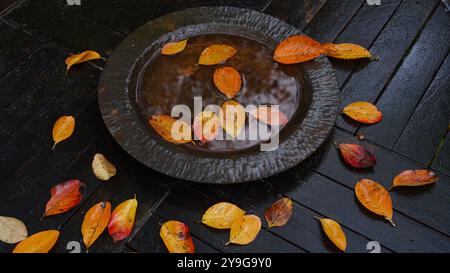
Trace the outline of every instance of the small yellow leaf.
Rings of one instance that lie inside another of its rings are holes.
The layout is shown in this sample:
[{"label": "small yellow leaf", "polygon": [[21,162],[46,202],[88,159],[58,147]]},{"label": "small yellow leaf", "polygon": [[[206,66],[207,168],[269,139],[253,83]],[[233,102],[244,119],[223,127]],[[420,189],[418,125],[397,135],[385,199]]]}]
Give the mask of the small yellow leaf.
[{"label": "small yellow leaf", "polygon": [[95,51],[89,50],[85,51],[84,51],[78,54],[73,55],[66,58],[65,62],[67,66],[66,73],[68,72],[71,67],[72,66],[76,64],[77,64],[91,60],[99,59],[101,58],[100,54]]},{"label": "small yellow leaf", "polygon": [[23,240],[27,237],[27,229],[23,222],[17,219],[12,217],[8,217],[0,216],[0,241],[2,241],[9,244],[13,244]]},{"label": "small yellow leaf", "polygon": [[235,55],[237,51],[234,47],[224,44],[215,44],[209,46],[203,50],[200,56],[198,63],[202,65],[214,65],[218,64],[223,63],[230,58]]},{"label": "small yellow leaf", "polygon": [[113,176],[116,174],[116,170],[115,166],[106,159],[103,154],[97,153],[94,157],[92,164],[92,168],[94,173],[97,178],[104,181],[108,180]]},{"label": "small yellow leaf", "polygon": [[343,109],[343,113],[355,120],[366,124],[371,124],[376,123],[382,120],[383,117],[381,112],[378,110],[376,106],[368,102],[355,102],[348,105]]},{"label": "small yellow leaf", "polygon": [[244,107],[234,100],[230,100],[222,104],[219,116],[219,118],[222,127],[233,139],[240,135],[245,125],[246,116]]},{"label": "small yellow leaf", "polygon": [[219,229],[229,229],[233,221],[241,217],[246,213],[244,211],[235,205],[227,202],[220,202],[210,207],[205,213],[202,217],[202,223],[211,227]]},{"label": "small yellow leaf", "polygon": [[347,244],[346,237],[344,233],[339,224],[335,221],[331,219],[327,219],[323,218],[315,217],[317,219],[321,222],[322,227],[325,233],[328,237],[340,250],[345,251]]},{"label": "small yellow leaf", "polygon": [[59,237],[60,232],[57,230],[47,230],[34,234],[22,241],[14,248],[13,253],[48,253],[53,247],[57,241]]},{"label": "small yellow leaf", "polygon": [[118,205],[113,211],[111,215],[110,220],[108,224],[108,232],[115,242],[123,240],[129,237],[132,231],[134,225],[137,207],[138,207],[138,202],[135,195],[134,198],[125,201]]},{"label": "small yellow leaf", "polygon": [[261,221],[259,217],[255,215],[245,215],[233,221],[231,227],[229,241],[227,244],[232,243],[241,245],[245,245],[250,243],[255,240],[261,228]]},{"label": "small yellow leaf", "polygon": [[368,58],[373,59],[373,55],[365,48],[359,45],[351,43],[346,43],[336,44],[330,43],[321,44],[326,55],[335,58],[351,60],[353,59]]},{"label": "small yellow leaf", "polygon": [[75,124],[75,118],[72,116],[61,116],[55,123],[52,132],[54,143],[53,149],[58,143],[70,137],[72,134],[74,130]]},{"label": "small yellow leaf", "polygon": [[187,44],[187,39],[184,40],[175,42],[171,42],[164,45],[161,51],[161,54],[166,55],[173,55],[178,53],[184,50]]},{"label": "small yellow leaf", "polygon": [[192,136],[191,127],[185,122],[181,120],[182,119],[177,120],[170,116],[166,115],[152,115],[149,119],[149,123],[156,132],[165,140],[172,143],[177,144],[181,144],[185,143],[192,142]]}]

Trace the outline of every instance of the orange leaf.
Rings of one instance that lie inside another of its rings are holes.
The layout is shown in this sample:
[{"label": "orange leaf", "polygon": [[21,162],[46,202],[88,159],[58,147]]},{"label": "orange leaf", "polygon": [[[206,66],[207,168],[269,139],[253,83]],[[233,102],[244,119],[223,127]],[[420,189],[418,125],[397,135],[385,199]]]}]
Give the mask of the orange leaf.
[{"label": "orange leaf", "polygon": [[305,35],[295,35],[288,38],[279,43],[275,50],[273,58],[277,62],[285,64],[292,64],[299,63],[314,59],[320,56],[323,50],[321,44],[313,39]]},{"label": "orange leaf", "polygon": [[277,126],[286,124],[288,121],[288,119],[285,114],[284,114],[276,108],[275,107],[267,106],[259,106],[258,108],[251,111],[249,113],[256,118],[261,121],[269,125],[273,125]]},{"label": "orange leaf", "polygon": [[165,245],[170,253],[195,253],[195,247],[191,236],[189,230],[188,226],[181,222],[173,220],[168,221],[162,225],[160,231],[160,235]]},{"label": "orange leaf", "polygon": [[370,124],[376,123],[382,120],[382,113],[378,110],[376,106],[368,102],[355,102],[348,105],[343,109],[343,113],[344,113],[351,118],[355,120],[363,123]]},{"label": "orange leaf", "polygon": [[80,187],[85,187],[85,184],[76,179],[66,181],[55,186],[51,190],[51,196],[50,200],[46,203],[46,209],[43,217],[63,213],[78,205],[82,199],[83,195],[80,191]]},{"label": "orange leaf", "polygon": [[255,215],[245,215],[233,221],[231,225],[229,241],[225,244],[227,245],[231,243],[242,245],[248,244],[255,240],[261,228],[261,221],[259,217]]},{"label": "orange leaf", "polygon": [[184,50],[187,44],[187,39],[184,40],[175,42],[171,42],[164,45],[161,51],[161,54],[166,55],[173,55],[178,53]]},{"label": "orange leaf", "polygon": [[198,63],[202,65],[214,65],[218,64],[223,63],[230,58],[235,55],[237,51],[234,47],[224,44],[215,44],[209,46],[203,50],[199,58],[199,59]]},{"label": "orange leaf", "polygon": [[315,217],[317,219],[321,222],[322,227],[324,231],[327,236],[340,250],[345,251],[347,244],[346,237],[340,225],[335,221],[331,219],[327,219],[323,218]]},{"label": "orange leaf", "polygon": [[229,99],[233,98],[241,89],[242,85],[242,81],[240,73],[235,69],[231,67],[222,67],[216,69],[214,73],[213,79],[215,84],[219,91],[226,95]]},{"label": "orange leaf", "polygon": [[61,116],[54,124],[52,132],[54,143],[53,149],[55,148],[56,144],[70,137],[72,134],[74,130],[75,124],[75,118],[72,116]]},{"label": "orange leaf", "polygon": [[65,60],[66,66],[67,64],[66,74],[73,65],[85,62],[90,60],[99,59],[101,58],[100,54],[95,51],[94,51],[89,50],[81,52],[81,53],[70,56]]},{"label": "orange leaf", "polygon": [[392,202],[388,191],[381,185],[369,179],[361,179],[356,183],[355,190],[356,196],[360,203],[369,210],[373,212],[378,215],[384,216],[394,227],[395,225],[392,220],[393,214]]},{"label": "orange leaf", "polygon": [[104,201],[95,205],[89,209],[86,213],[81,227],[81,231],[83,236],[83,241],[88,249],[98,238],[102,234],[104,230],[108,225],[111,214],[111,206],[110,202]]},{"label": "orange leaf", "polygon": [[191,127],[185,122],[181,120],[177,120],[170,116],[166,115],[152,115],[149,119],[150,124],[157,133],[167,141],[176,144],[181,144],[185,143],[192,142]]},{"label": "orange leaf", "polygon": [[49,230],[45,231],[39,232],[30,236],[21,242],[14,248],[13,253],[48,253],[53,247],[57,241],[59,237],[60,232],[57,230]]},{"label": "orange leaf", "polygon": [[245,215],[245,211],[244,211],[237,206],[231,203],[225,202],[219,202],[208,208],[202,217],[201,222],[204,224],[217,229],[227,229],[231,228],[231,225],[233,221]]},{"label": "orange leaf", "polygon": [[198,114],[194,119],[193,127],[195,136],[202,142],[208,142],[214,140],[217,135],[218,135],[220,127],[220,123],[218,117],[214,112],[208,111],[203,111]]},{"label": "orange leaf", "polygon": [[115,242],[125,239],[130,235],[133,227],[138,203],[135,196],[134,199],[130,199],[119,204],[114,210],[111,215],[110,220],[108,226],[108,230],[110,235]]},{"label": "orange leaf", "polygon": [[293,208],[293,203],[291,199],[286,197],[280,199],[273,204],[270,208],[266,209],[265,214],[265,218],[268,224],[269,228],[282,226],[286,224],[290,218],[292,214]]},{"label": "orange leaf", "polygon": [[230,100],[223,103],[220,111],[219,119],[222,127],[231,137],[236,138],[241,132],[245,125],[245,121],[246,117],[244,107],[234,100]]},{"label": "orange leaf", "polygon": [[398,175],[394,178],[392,188],[402,186],[419,186],[426,185],[434,183],[438,180],[438,176],[434,173],[428,170],[405,170]]},{"label": "orange leaf", "polygon": [[344,144],[342,143],[337,145],[338,149],[340,150],[343,157],[346,163],[354,167],[359,168],[369,168],[375,166],[376,162],[375,158],[368,150],[361,146],[356,144]]},{"label": "orange leaf", "polygon": [[322,44],[323,50],[324,48],[324,53],[331,57],[342,59],[346,59],[350,60],[354,59],[367,58],[373,59],[373,56],[368,50],[361,46],[356,44],[348,43],[335,44],[331,43],[324,43],[326,44]]}]

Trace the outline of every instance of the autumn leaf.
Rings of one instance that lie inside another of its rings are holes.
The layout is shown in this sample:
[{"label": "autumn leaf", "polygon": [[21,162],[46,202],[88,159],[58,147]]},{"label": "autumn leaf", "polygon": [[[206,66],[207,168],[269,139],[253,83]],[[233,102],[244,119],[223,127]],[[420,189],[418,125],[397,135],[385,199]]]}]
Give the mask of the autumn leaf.
[{"label": "autumn leaf", "polygon": [[232,222],[240,217],[244,216],[245,212],[241,209],[235,205],[227,202],[220,202],[210,207],[204,214],[201,221],[204,224],[214,228],[221,229],[227,229],[231,228]]},{"label": "autumn leaf", "polygon": [[52,133],[54,142],[53,148],[51,149],[54,149],[57,144],[62,141],[70,137],[72,134],[74,130],[75,124],[75,118],[72,116],[61,116],[55,123],[53,127]]},{"label": "autumn leaf", "polygon": [[235,55],[237,51],[234,47],[224,44],[213,44],[204,49],[200,55],[198,63],[202,65],[214,65],[218,64],[223,63],[230,58]]},{"label": "autumn leaf", "polygon": [[219,117],[220,122],[222,127],[233,139],[240,135],[245,125],[246,116],[244,107],[234,100],[230,100],[222,104]]},{"label": "autumn leaf", "polygon": [[245,215],[233,221],[231,225],[230,235],[229,240],[226,244],[227,245],[231,243],[242,245],[250,244],[257,236],[261,228],[261,221],[259,217],[255,215]]},{"label": "autumn leaf", "polygon": [[285,64],[292,64],[299,63],[314,59],[320,56],[323,50],[321,44],[313,39],[305,35],[295,35],[288,38],[279,43],[275,50],[273,58],[277,62]]},{"label": "autumn leaf", "polygon": [[110,202],[104,201],[95,205],[89,209],[86,213],[81,227],[81,231],[83,236],[83,241],[88,249],[99,237],[103,232],[107,226],[109,222],[111,214],[111,206]]},{"label": "autumn leaf", "polygon": [[214,140],[219,133],[220,125],[219,119],[215,113],[210,111],[203,111],[198,114],[194,119],[193,128],[195,136],[202,142],[208,142]]},{"label": "autumn leaf", "polygon": [[284,197],[275,202],[270,208],[266,209],[265,214],[265,218],[268,224],[268,228],[275,227],[279,227],[285,225],[291,217],[293,209],[293,203],[291,199],[289,198]]},{"label": "autumn leaf", "polygon": [[278,110],[277,107],[271,106],[266,106],[262,105],[264,106],[259,106],[259,107],[248,112],[257,119],[269,125],[272,125],[277,126],[286,124],[288,121],[288,119],[285,114]]},{"label": "autumn leaf", "polygon": [[85,187],[85,184],[76,179],[66,181],[55,186],[51,190],[51,199],[47,202],[45,212],[43,217],[63,213],[78,205],[82,199],[83,195],[80,191],[80,187]]},{"label": "autumn leaf", "polygon": [[100,54],[95,51],[89,50],[81,52],[81,53],[70,56],[65,60],[66,66],[67,64],[66,74],[73,65],[85,62],[91,60],[99,59],[101,58]]},{"label": "autumn leaf", "polygon": [[166,115],[152,115],[149,119],[150,124],[157,133],[167,141],[176,144],[181,144],[185,143],[192,142],[192,136],[191,127],[185,122],[181,120],[177,120],[170,116]]},{"label": "autumn leaf", "polygon": [[386,191],[384,187],[376,182],[369,179],[361,179],[356,183],[355,190],[356,196],[360,203],[369,210],[373,212],[378,215],[383,216],[394,226],[395,226],[392,220],[393,214],[392,201],[388,191]]},{"label": "autumn leaf", "polygon": [[394,178],[392,188],[402,186],[421,186],[430,184],[434,183],[438,180],[438,176],[434,173],[432,171],[426,170],[405,170],[398,175]]},{"label": "autumn leaf", "polygon": [[178,53],[184,50],[187,44],[187,39],[184,40],[175,42],[170,42],[164,45],[161,51],[161,54],[166,55],[173,55]]},{"label": "autumn leaf", "polygon": [[0,241],[2,241],[9,244],[13,244],[19,242],[23,240],[27,237],[27,229],[24,223],[18,219],[11,217],[0,216]]},{"label": "autumn leaf", "polygon": [[110,235],[115,242],[125,239],[130,235],[134,224],[137,206],[139,206],[135,195],[134,199],[130,199],[119,204],[112,212],[108,226],[108,230]]},{"label": "autumn leaf", "polygon": [[98,153],[94,155],[94,158],[92,162],[92,166],[93,172],[98,179],[105,181],[116,175],[116,169],[114,165],[107,160],[104,156],[104,155]]},{"label": "autumn leaf", "polygon": [[57,241],[59,237],[60,232],[57,230],[49,230],[40,232],[34,234],[22,241],[14,248],[13,253],[48,253],[53,247]]},{"label": "autumn leaf", "polygon": [[348,105],[343,109],[343,113],[355,120],[366,124],[371,124],[376,123],[382,120],[383,117],[381,112],[379,111],[378,110],[376,106],[368,102],[355,102]]},{"label": "autumn leaf", "polygon": [[319,220],[325,233],[330,240],[342,251],[345,251],[346,249],[347,244],[346,237],[340,225],[335,221],[331,219],[330,219],[315,217],[315,218]]},{"label": "autumn leaf", "polygon": [[216,69],[213,76],[213,80],[215,84],[219,91],[227,96],[227,98],[232,99],[241,89],[242,85],[242,81],[240,73],[236,69],[226,66],[228,67],[221,67]]},{"label": "autumn leaf", "polygon": [[329,56],[334,58],[345,59],[349,60],[356,59],[367,58],[374,59],[374,56],[365,48],[359,45],[351,43],[346,43],[336,44],[330,43],[321,44],[325,54]]},{"label": "autumn leaf", "polygon": [[356,168],[368,168],[372,167],[376,165],[376,160],[374,156],[365,148],[359,145],[355,144],[346,144],[342,143],[340,144],[336,144],[342,155],[346,163]]},{"label": "autumn leaf", "polygon": [[160,235],[166,247],[170,253],[195,253],[195,247],[187,225],[178,221],[172,220],[164,223],[161,227],[160,231]]}]

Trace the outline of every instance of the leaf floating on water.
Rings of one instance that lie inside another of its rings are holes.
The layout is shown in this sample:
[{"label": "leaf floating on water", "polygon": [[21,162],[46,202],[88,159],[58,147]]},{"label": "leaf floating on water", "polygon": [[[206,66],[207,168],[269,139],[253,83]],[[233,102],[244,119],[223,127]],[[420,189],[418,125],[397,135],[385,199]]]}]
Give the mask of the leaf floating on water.
[{"label": "leaf floating on water", "polygon": [[322,45],[325,54],[329,56],[334,58],[345,59],[349,60],[356,59],[367,58],[374,59],[374,56],[365,48],[359,45],[351,43],[346,43],[336,44],[330,43],[326,43]]},{"label": "leaf floating on water", "polygon": [[94,157],[92,164],[92,168],[95,175],[98,179],[105,181],[116,175],[116,170],[115,166],[106,159],[103,154],[97,153]]},{"label": "leaf floating on water", "polygon": [[269,106],[259,106],[258,108],[251,111],[249,113],[257,119],[269,125],[272,125],[277,126],[286,124],[288,121],[288,119],[285,114],[280,111],[275,107]]},{"label": "leaf floating on water", "polygon": [[164,45],[161,51],[161,54],[166,55],[173,55],[178,53],[184,50],[187,44],[187,39],[184,40],[175,42],[170,42]]},{"label": "leaf floating on water", "polygon": [[241,245],[245,245],[250,243],[255,240],[261,228],[261,221],[259,217],[255,215],[246,215],[235,220],[231,225],[229,241],[227,244],[232,243]]},{"label": "leaf floating on water", "polygon": [[176,144],[182,144],[192,142],[192,136],[191,127],[185,122],[181,120],[177,120],[170,116],[166,115],[152,115],[149,119],[149,123],[158,134],[164,139],[169,142]]},{"label": "leaf floating on water", "polygon": [[273,58],[277,62],[285,64],[294,64],[303,62],[311,60],[316,58],[320,56],[323,51],[321,44],[313,39],[305,35],[295,35],[288,38],[279,43],[275,50]]},{"label": "leaf floating on water", "polygon": [[22,241],[14,248],[13,253],[48,253],[53,247],[57,241],[59,237],[60,232],[57,230],[47,230],[34,234]]},{"label": "leaf floating on water", "polygon": [[376,165],[376,160],[374,156],[365,148],[359,145],[355,144],[346,144],[342,143],[337,145],[337,146],[341,153],[346,163],[356,168],[368,168],[372,167]]},{"label": "leaf floating on water", "polygon": [[432,171],[426,170],[405,170],[398,175],[394,178],[392,188],[402,186],[421,186],[430,184],[434,183],[438,180],[438,176],[434,173]]},{"label": "leaf floating on water", "polygon": [[108,230],[110,235],[115,242],[128,238],[132,231],[135,219],[136,212],[138,204],[135,196],[134,199],[130,199],[119,204],[112,212],[108,226]]},{"label": "leaf floating on water", "polygon": [[55,186],[51,190],[51,196],[50,200],[46,203],[46,209],[43,217],[47,216],[54,215],[66,212],[79,204],[83,197],[82,193],[80,192],[80,188],[85,186],[85,184],[76,179],[66,181]]},{"label": "leaf floating on water", "polygon": [[178,221],[172,220],[164,223],[161,227],[160,231],[160,235],[166,247],[170,253],[195,253],[195,247],[187,225]]},{"label": "leaf floating on water", "polygon": [[9,244],[13,244],[19,242],[23,240],[27,237],[28,233],[27,234],[27,229],[24,223],[18,219],[11,217],[0,216],[0,241],[2,241]]},{"label": "leaf floating on water", "polygon": [[72,134],[74,130],[75,126],[75,118],[72,116],[61,116],[54,124],[52,132],[54,143],[53,150],[57,144],[62,141],[70,137]]},{"label": "leaf floating on water", "polygon": [[222,104],[220,113],[219,118],[222,127],[233,139],[240,135],[245,125],[246,116],[244,107],[234,100],[230,100]]},{"label": "leaf floating on water", "polygon": [[273,204],[270,208],[266,209],[265,214],[265,218],[268,224],[268,228],[275,227],[279,227],[285,225],[289,220],[292,214],[293,208],[293,203],[291,199],[289,198],[281,198]]},{"label": "leaf floating on water", "polygon": [[70,56],[65,60],[66,66],[67,64],[66,74],[73,65],[85,62],[91,60],[99,59],[101,58],[100,54],[95,51],[89,50],[81,52],[81,53]]},{"label": "leaf floating on water", "polygon": [[376,106],[370,103],[366,102],[355,102],[348,105],[343,109],[343,113],[355,120],[366,124],[371,124],[376,123],[382,120],[383,117],[381,112],[378,110]]},{"label": "leaf floating on water", "polygon": [[245,215],[245,211],[244,211],[235,205],[227,202],[220,202],[210,207],[204,214],[201,221],[204,224],[214,228],[221,229],[227,229],[231,228],[232,222],[240,218]]},{"label": "leaf floating on water", "polygon": [[214,140],[219,133],[220,125],[219,119],[215,113],[210,111],[203,111],[198,114],[194,119],[193,128],[195,136],[202,142],[208,142]]},{"label": "leaf floating on water", "polygon": [[373,212],[378,215],[383,216],[394,226],[396,225],[392,222],[393,212],[392,201],[388,191],[381,185],[369,179],[361,179],[356,183],[355,190],[356,196],[360,203],[369,210]]},{"label": "leaf floating on water", "polygon": [[81,231],[83,236],[83,241],[85,245],[88,249],[99,237],[103,232],[107,226],[109,222],[111,214],[111,206],[110,202],[105,201],[97,204],[90,208],[86,213],[81,227]]},{"label": "leaf floating on water", "polygon": [[345,251],[346,249],[347,244],[346,237],[340,225],[335,221],[331,219],[330,219],[315,217],[315,218],[319,220],[325,233],[330,240],[342,251]]},{"label": "leaf floating on water", "polygon": [[231,67],[221,67],[216,69],[213,76],[213,80],[215,84],[219,91],[227,96],[227,98],[231,99],[241,90],[242,84],[241,74],[235,69]]},{"label": "leaf floating on water", "polygon": [[209,46],[203,50],[199,58],[199,59],[198,63],[202,65],[214,65],[218,64],[223,63],[235,55],[237,51],[234,47],[224,44],[215,44]]}]

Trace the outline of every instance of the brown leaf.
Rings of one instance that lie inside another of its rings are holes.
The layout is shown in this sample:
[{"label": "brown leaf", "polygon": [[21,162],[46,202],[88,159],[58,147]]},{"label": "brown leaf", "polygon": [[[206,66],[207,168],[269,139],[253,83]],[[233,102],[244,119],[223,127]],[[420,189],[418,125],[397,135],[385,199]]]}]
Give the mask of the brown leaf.
[{"label": "brown leaf", "polygon": [[361,46],[356,44],[350,43],[332,44],[334,43],[326,43],[321,45],[324,49],[324,53],[331,57],[335,58],[351,60],[354,59],[368,58],[373,59],[373,56],[368,50]]},{"label": "brown leaf", "polygon": [[320,56],[323,50],[321,44],[313,39],[305,35],[296,35],[288,38],[279,43],[275,50],[273,58],[277,62],[285,64],[292,64],[299,63],[314,59]]},{"label": "brown leaf", "polygon": [[51,196],[50,200],[46,203],[46,209],[43,217],[63,213],[78,205],[82,199],[83,196],[80,191],[80,187],[85,187],[85,184],[76,179],[66,181],[55,186],[51,190]]},{"label": "brown leaf", "polygon": [[54,149],[56,145],[57,144],[62,141],[70,137],[72,134],[74,130],[75,124],[75,118],[72,116],[61,116],[55,123],[53,127],[52,133],[54,142],[54,145],[52,149]]},{"label": "brown leaf", "polygon": [[49,230],[40,232],[34,234],[22,241],[14,248],[13,253],[48,253],[53,247],[57,241],[59,237],[60,232],[57,230]]},{"label": "brown leaf", "polygon": [[23,240],[27,237],[27,229],[23,222],[18,219],[12,217],[8,217],[0,216],[0,241],[2,241],[9,244],[13,244]]},{"label": "brown leaf", "polygon": [[376,159],[368,150],[361,146],[356,144],[346,144],[342,143],[337,145],[337,146],[341,153],[346,163],[353,167],[360,168],[368,168],[372,167],[376,165]]},{"label": "brown leaf", "polygon": [[166,115],[152,115],[149,119],[150,124],[157,133],[167,141],[176,144],[181,144],[185,143],[192,142],[192,136],[191,127],[185,122],[181,120],[177,120],[170,116]]},{"label": "brown leaf", "polygon": [[245,215],[233,221],[231,225],[230,235],[229,240],[226,245],[232,243],[241,245],[245,245],[250,243],[255,240],[261,228],[261,221],[259,217],[255,215]]},{"label": "brown leaf", "polygon": [[438,176],[434,173],[428,170],[405,170],[398,175],[394,178],[392,188],[402,186],[421,186],[430,184],[434,183],[438,180]]},{"label": "brown leaf", "polygon": [[161,54],[166,55],[173,55],[178,53],[184,50],[187,44],[187,39],[184,40],[175,42],[170,42],[164,45],[161,51]]},{"label": "brown leaf", "polygon": [[106,159],[102,154],[98,153],[97,154],[96,153],[92,162],[92,168],[95,175],[98,179],[105,181],[116,175],[116,170],[115,166]]},{"label": "brown leaf", "polygon": [[325,233],[327,236],[340,250],[345,251],[347,244],[345,233],[343,231],[340,225],[335,221],[331,219],[330,219],[315,217],[315,218],[319,220]]},{"label": "brown leaf", "polygon": [[86,213],[81,227],[81,231],[83,236],[83,241],[88,249],[99,237],[103,232],[107,226],[109,222],[111,214],[111,206],[110,202],[105,201],[97,204],[90,208]]},{"label": "brown leaf", "polygon": [[160,236],[162,239],[170,254],[171,253],[195,253],[195,247],[187,225],[178,221],[172,220],[164,223],[161,227],[160,232]]},{"label": "brown leaf", "polygon": [[221,107],[219,118],[222,127],[231,137],[235,138],[240,135],[245,125],[246,116],[244,107],[234,100],[230,100],[225,102]]},{"label": "brown leaf", "polygon": [[265,218],[268,224],[268,228],[275,227],[279,227],[285,225],[291,217],[293,209],[293,203],[291,199],[289,198],[284,197],[275,202],[270,208],[266,209],[265,214]]},{"label": "brown leaf", "polygon": [[202,65],[214,65],[218,64],[223,63],[230,58],[235,55],[237,51],[234,47],[224,44],[213,44],[204,49],[201,54],[198,63]]},{"label": "brown leaf", "polygon": [[379,111],[378,110],[376,106],[368,102],[355,102],[348,105],[343,109],[343,113],[355,120],[366,124],[371,124],[376,123],[382,120],[383,117],[381,112]]},{"label": "brown leaf", "polygon": [[67,58],[66,58],[65,62],[67,66],[66,73],[67,75],[67,73],[71,67],[72,66],[76,64],[82,63],[91,60],[99,59],[101,58],[100,54],[95,51],[89,50],[85,51],[84,51],[78,54],[73,55]]},{"label": "brown leaf", "polygon": [[378,215],[384,216],[394,227],[395,225],[392,220],[393,214],[392,201],[388,191],[386,191],[384,187],[376,182],[369,179],[361,179],[356,183],[355,190],[356,196],[360,203],[369,210],[373,212]]},{"label": "brown leaf", "polygon": [[231,67],[221,67],[216,69],[213,76],[213,80],[216,86],[220,92],[224,94],[231,100],[241,89],[242,85],[242,81],[240,73],[235,69]]}]

